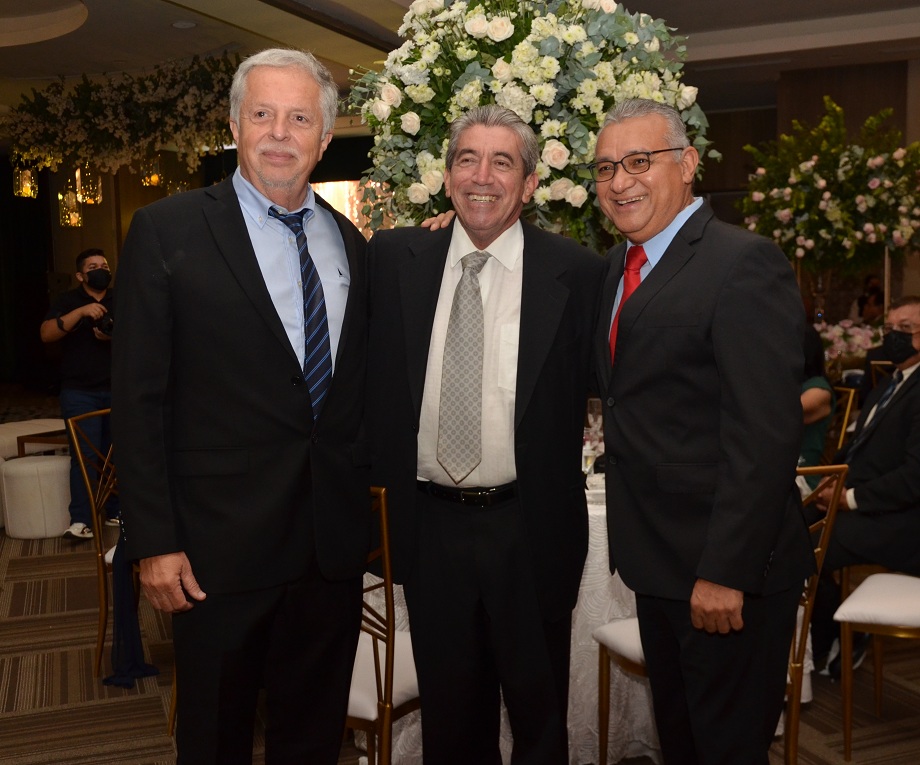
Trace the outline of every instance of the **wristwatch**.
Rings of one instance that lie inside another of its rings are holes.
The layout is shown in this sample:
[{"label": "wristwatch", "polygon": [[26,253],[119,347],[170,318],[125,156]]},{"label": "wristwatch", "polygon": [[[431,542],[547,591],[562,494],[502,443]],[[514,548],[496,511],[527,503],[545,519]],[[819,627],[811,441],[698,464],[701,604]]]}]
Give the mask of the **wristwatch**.
[{"label": "wristwatch", "polygon": [[59,329],[65,333],[69,333],[69,331],[65,328],[63,323],[62,318],[59,314],[57,317],[56,315],[56,323]]}]

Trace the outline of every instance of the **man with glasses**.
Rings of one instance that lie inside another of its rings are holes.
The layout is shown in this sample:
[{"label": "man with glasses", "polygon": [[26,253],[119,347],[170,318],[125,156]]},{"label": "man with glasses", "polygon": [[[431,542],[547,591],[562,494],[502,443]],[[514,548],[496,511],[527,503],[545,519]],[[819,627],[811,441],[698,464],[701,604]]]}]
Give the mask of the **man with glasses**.
[{"label": "man with glasses", "polygon": [[802,583],[813,568],[813,556],[794,479],[802,432],[800,396],[804,312],[793,273],[781,251],[771,241],[717,220],[707,202],[693,196],[692,186],[699,159],[678,113],[668,106],[640,99],[620,103],[609,112],[598,139],[593,170],[600,207],[628,241],[611,249],[595,347],[599,391],[604,402],[607,507],[611,566],[636,593],[638,619],[665,764],[765,764],[784,696],[788,655]]},{"label": "man with glasses", "polygon": [[[893,374],[873,388],[861,410],[853,436],[833,460],[849,464],[846,494],[842,501],[850,511],[838,514],[823,568],[828,574],[819,588],[813,619],[814,656],[829,653],[830,659],[824,673],[839,677],[840,663],[837,648],[832,642],[840,632],[832,618],[839,601],[839,591],[830,578],[830,572],[853,564],[875,564],[913,575],[920,575],[920,415],[920,303],[920,296],[907,296],[892,303],[884,326],[883,355],[895,365]],[[860,664],[867,650],[867,639],[854,639],[854,666]],[[818,503],[825,506],[830,497],[826,496]]]}]

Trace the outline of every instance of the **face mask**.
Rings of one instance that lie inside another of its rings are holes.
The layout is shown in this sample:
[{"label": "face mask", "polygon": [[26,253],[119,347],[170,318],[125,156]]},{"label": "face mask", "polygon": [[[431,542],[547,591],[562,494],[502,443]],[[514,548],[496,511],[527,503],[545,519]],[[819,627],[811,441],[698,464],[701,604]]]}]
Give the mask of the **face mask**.
[{"label": "face mask", "polygon": [[89,288],[98,291],[106,289],[110,283],[111,279],[111,274],[109,270],[99,268],[84,274],[84,280]]},{"label": "face mask", "polygon": [[884,356],[896,365],[903,363],[920,352],[913,346],[913,335],[910,333],[893,330],[884,335],[882,347]]}]

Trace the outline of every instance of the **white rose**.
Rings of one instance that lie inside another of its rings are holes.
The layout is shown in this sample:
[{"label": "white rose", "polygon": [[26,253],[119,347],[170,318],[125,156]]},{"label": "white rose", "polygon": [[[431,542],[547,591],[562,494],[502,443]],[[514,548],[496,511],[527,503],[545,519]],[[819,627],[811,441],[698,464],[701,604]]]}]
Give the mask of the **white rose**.
[{"label": "white rose", "polygon": [[407,195],[408,199],[411,203],[419,205],[427,203],[430,197],[430,194],[427,187],[423,183],[415,182],[410,185],[407,191]]},{"label": "white rose", "polygon": [[598,10],[600,7],[600,0],[582,0],[582,5],[585,9],[590,10]]},{"label": "white rose", "polygon": [[464,28],[468,34],[477,39],[484,38],[488,32],[489,23],[485,15],[478,13],[467,19],[464,25]]},{"label": "white rose", "polygon": [[542,152],[541,157],[546,164],[552,168],[562,170],[569,164],[570,151],[564,144],[554,139],[550,139],[546,143]]},{"label": "white rose", "polygon": [[380,122],[384,122],[389,118],[391,111],[391,106],[378,99],[372,103],[371,109],[372,113]]},{"label": "white rose", "polygon": [[398,107],[402,101],[402,93],[399,88],[388,82],[383,85],[380,94],[380,98],[383,102],[392,107]]},{"label": "white rose", "polygon": [[511,65],[503,59],[498,59],[492,67],[491,71],[494,77],[502,83],[509,83],[513,78]]},{"label": "white rose", "polygon": [[573,181],[567,178],[562,178],[553,181],[549,188],[550,196],[551,200],[561,200],[566,198],[567,194],[572,188],[574,185]]},{"label": "white rose", "polygon": [[496,16],[488,23],[487,33],[489,38],[496,42],[500,42],[510,37],[514,31],[514,27],[510,19],[505,16]]},{"label": "white rose", "polygon": [[600,9],[605,13],[614,13],[618,4],[617,0],[600,0]]},{"label": "white rose", "polygon": [[684,85],[681,88],[680,94],[677,101],[677,107],[680,109],[686,109],[692,106],[696,101],[698,91],[698,87]]},{"label": "white rose", "polygon": [[565,199],[572,207],[580,208],[588,198],[588,191],[581,185],[574,185],[566,194]]},{"label": "white rose", "polygon": [[655,37],[645,43],[644,48],[649,52],[657,52],[660,48],[660,43],[659,38]]},{"label": "white rose", "polygon": [[406,133],[410,135],[416,135],[420,128],[420,116],[416,113],[411,111],[401,115],[401,129]]},{"label": "white rose", "polygon": [[444,177],[442,172],[438,170],[430,170],[422,174],[421,179],[422,183],[430,194],[434,195],[440,192],[443,185]]},{"label": "white rose", "polygon": [[410,11],[416,15],[420,15],[442,9],[443,7],[443,0],[414,0],[410,6]]}]

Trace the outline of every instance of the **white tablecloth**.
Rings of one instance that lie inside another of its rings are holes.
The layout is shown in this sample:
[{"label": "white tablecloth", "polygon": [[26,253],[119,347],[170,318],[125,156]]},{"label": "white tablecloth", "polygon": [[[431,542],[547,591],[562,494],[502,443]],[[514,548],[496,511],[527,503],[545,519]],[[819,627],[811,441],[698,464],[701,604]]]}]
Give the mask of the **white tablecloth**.
[{"label": "white tablecloth", "polygon": [[[570,691],[568,716],[570,765],[581,765],[598,762],[597,727],[597,694],[598,648],[591,635],[595,628],[613,619],[633,616],[635,612],[635,597],[617,576],[609,575],[605,506],[589,502],[589,547],[577,605],[573,615]],[[645,755],[659,761],[651,698],[647,681],[627,675],[613,665],[611,671],[611,718],[608,757],[613,764],[624,758]],[[415,712],[394,723],[393,750],[393,765],[422,765],[420,712]],[[408,617],[401,588],[397,588],[396,599],[397,627],[408,630]],[[506,713],[502,723],[502,753],[505,764],[509,763],[512,741]]]}]

